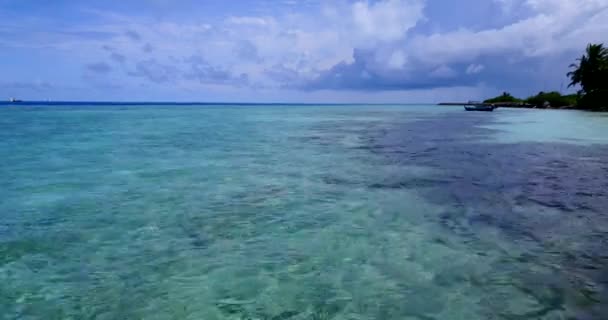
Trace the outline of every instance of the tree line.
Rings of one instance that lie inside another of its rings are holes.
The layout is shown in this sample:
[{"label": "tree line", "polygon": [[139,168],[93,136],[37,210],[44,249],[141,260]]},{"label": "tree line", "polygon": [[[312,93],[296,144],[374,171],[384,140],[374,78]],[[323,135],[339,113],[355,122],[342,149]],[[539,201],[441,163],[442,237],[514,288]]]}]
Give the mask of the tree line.
[{"label": "tree line", "polygon": [[569,107],[597,111],[608,110],[608,49],[602,44],[589,44],[584,54],[574,63],[570,65],[571,71],[567,74],[571,81],[568,87],[579,86],[580,90],[575,94],[567,95],[563,95],[559,92],[555,91],[549,92],[540,92],[536,95],[523,99],[517,98],[506,92],[499,96],[483,101],[486,103],[499,103],[508,104],[513,106],[532,107]]}]

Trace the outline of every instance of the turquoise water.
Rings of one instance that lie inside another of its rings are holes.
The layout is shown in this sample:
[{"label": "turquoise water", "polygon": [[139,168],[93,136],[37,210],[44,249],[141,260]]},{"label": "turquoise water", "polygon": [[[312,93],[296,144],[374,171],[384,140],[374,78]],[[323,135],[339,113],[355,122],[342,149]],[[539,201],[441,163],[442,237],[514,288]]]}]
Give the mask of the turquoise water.
[{"label": "turquoise water", "polygon": [[493,113],[470,113],[457,108],[428,106],[101,106],[5,107],[0,109],[0,319],[417,319],[603,319],[608,312],[608,211],[608,115],[565,111],[498,110]]}]

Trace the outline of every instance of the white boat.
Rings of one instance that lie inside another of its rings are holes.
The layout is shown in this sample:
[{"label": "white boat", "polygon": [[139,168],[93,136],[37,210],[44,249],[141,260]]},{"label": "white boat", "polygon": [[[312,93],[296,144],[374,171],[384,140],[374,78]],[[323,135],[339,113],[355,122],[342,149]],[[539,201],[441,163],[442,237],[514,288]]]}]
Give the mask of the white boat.
[{"label": "white boat", "polygon": [[464,107],[466,111],[489,111],[489,112],[493,111],[496,107],[492,104],[474,104],[472,105],[465,105]]}]

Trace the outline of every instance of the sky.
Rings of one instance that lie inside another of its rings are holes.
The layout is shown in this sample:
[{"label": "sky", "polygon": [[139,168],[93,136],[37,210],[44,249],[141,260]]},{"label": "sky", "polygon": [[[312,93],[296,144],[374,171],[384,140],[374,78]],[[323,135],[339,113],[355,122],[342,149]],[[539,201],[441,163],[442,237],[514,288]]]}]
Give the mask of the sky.
[{"label": "sky", "polygon": [[0,100],[15,97],[26,100],[256,102],[411,103],[477,100],[507,91],[521,97],[544,91],[574,92],[577,88],[568,88],[568,66],[583,54],[586,44],[608,42],[608,0],[336,0],[332,1],[302,0],[146,0],[53,0],[0,0]]}]

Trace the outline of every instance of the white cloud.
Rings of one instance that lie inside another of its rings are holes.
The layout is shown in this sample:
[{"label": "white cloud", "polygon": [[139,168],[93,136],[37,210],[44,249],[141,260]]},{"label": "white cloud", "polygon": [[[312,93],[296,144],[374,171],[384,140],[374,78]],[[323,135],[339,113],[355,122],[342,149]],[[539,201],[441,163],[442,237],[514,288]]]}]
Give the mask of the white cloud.
[{"label": "white cloud", "polygon": [[415,26],[417,22],[421,20],[423,15],[424,2],[419,0],[388,0],[370,4],[368,1],[360,1],[353,4],[352,11],[354,24],[358,33],[366,37],[381,41],[392,41],[402,39],[410,28]]},{"label": "white cloud", "polygon": [[430,74],[430,76],[434,78],[451,78],[456,76],[458,72],[447,66],[443,65],[433,70]]},{"label": "white cloud", "polygon": [[388,66],[393,69],[400,69],[404,66],[406,62],[406,58],[402,50],[395,50],[391,55],[388,61]]},{"label": "white cloud", "polygon": [[[414,78],[422,66],[433,78],[444,79],[458,76],[457,70],[463,70],[467,74],[478,74],[492,66],[477,60],[481,57],[492,55],[503,56],[507,59],[521,59],[551,56],[575,49],[580,51],[589,42],[608,41],[608,0],[493,0],[494,5],[502,6],[506,15],[511,11],[526,9],[526,17],[506,25],[488,28],[433,29],[435,33],[420,31],[416,33],[416,25],[439,18],[425,16],[425,0],[396,0],[364,1],[353,2],[326,2],[307,11],[289,11],[270,15],[232,12],[223,17],[200,17],[182,20],[158,19],[142,16],[129,16],[91,10],[95,17],[86,25],[74,26],[73,30],[46,30],[37,26],[28,39],[0,39],[1,45],[25,47],[28,41],[38,47],[50,47],[78,57],[88,57],[92,61],[107,61],[122,65],[114,70],[126,70],[138,74],[150,73],[153,80],[175,79],[177,86],[191,87],[194,80],[177,76],[165,71],[186,72],[184,58],[196,55],[203,57],[211,67],[212,74],[224,72],[229,80],[246,72],[250,83],[265,87],[281,87],[287,81],[306,81],[341,63],[354,63],[353,50],[360,49],[370,51],[365,73],[358,73],[363,79],[371,75],[397,73]],[[141,39],[141,44],[124,35],[128,29]],[[150,43],[154,50],[147,52],[141,50],[142,43]],[[82,30],[98,32],[96,37],[82,34]],[[113,51],[102,50],[102,46],[111,46]],[[0,33],[7,22],[0,22]],[[246,59],[249,51],[253,59]],[[152,74],[161,75],[155,79]]]},{"label": "white cloud", "polygon": [[[535,57],[559,53],[567,50],[576,49],[580,50],[589,42],[608,40],[605,35],[598,33],[608,28],[608,0],[591,0],[587,1],[569,0],[528,0],[525,4],[535,9],[537,13],[530,17],[502,27],[477,31],[465,29],[417,37],[407,45],[409,55],[420,61],[428,63],[442,63],[474,61],[478,57],[485,54],[510,54],[514,56]],[[572,34],[578,34],[576,40],[568,35]]]},{"label": "white cloud", "polygon": [[476,74],[481,72],[485,68],[483,65],[479,64],[471,64],[467,67],[466,72],[466,74]]},{"label": "white cloud", "polygon": [[233,17],[235,16],[228,18],[226,21],[231,24],[242,25],[262,26],[266,26],[272,23],[273,22],[271,18],[253,17],[246,16],[238,17]]},{"label": "white cloud", "polygon": [[525,0],[525,4],[532,9],[542,13],[565,15],[588,10],[601,10],[601,8],[605,9],[608,4],[607,0]]}]

